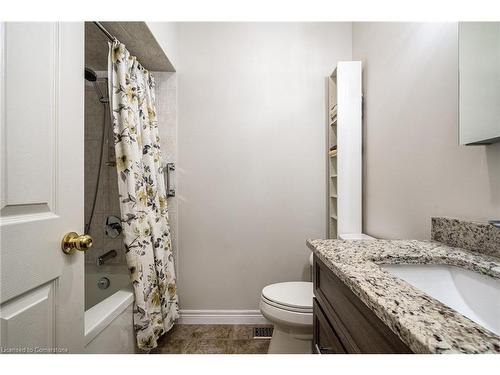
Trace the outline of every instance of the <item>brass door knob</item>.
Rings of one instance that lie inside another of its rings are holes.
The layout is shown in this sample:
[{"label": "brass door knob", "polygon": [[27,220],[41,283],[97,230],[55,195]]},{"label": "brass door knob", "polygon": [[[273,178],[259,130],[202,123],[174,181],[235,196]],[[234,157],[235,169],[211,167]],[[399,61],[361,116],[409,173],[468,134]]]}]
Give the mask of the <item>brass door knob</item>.
[{"label": "brass door knob", "polygon": [[73,254],[76,250],[86,252],[92,245],[92,237],[88,235],[79,235],[75,232],[68,232],[63,238],[61,244],[62,251],[66,254]]}]

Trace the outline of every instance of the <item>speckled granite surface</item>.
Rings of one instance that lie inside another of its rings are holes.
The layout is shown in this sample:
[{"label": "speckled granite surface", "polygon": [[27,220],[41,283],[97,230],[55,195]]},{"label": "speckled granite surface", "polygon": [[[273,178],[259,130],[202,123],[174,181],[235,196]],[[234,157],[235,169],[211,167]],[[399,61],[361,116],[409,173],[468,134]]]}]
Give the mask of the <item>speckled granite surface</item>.
[{"label": "speckled granite surface", "polygon": [[397,240],[393,241],[383,240],[353,241],[331,240],[308,240],[307,244],[320,259],[385,323],[416,353],[500,353],[500,337],[489,331],[400,279],[382,270],[378,264],[444,264],[458,266],[498,278],[500,278],[500,261],[496,258],[449,246],[433,241]]},{"label": "speckled granite surface", "polygon": [[500,258],[500,229],[488,223],[468,221],[450,218],[438,217],[432,217],[431,239],[445,244],[449,246],[458,247],[465,249],[482,253]]}]

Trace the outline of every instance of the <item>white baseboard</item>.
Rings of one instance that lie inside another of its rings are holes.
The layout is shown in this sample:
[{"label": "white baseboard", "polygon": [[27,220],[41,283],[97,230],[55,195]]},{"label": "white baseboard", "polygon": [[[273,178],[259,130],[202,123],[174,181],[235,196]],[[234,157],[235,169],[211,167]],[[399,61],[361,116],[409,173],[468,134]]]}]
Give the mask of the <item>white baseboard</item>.
[{"label": "white baseboard", "polygon": [[180,310],[180,317],[177,323],[180,324],[270,324],[268,320],[261,314],[260,310]]}]

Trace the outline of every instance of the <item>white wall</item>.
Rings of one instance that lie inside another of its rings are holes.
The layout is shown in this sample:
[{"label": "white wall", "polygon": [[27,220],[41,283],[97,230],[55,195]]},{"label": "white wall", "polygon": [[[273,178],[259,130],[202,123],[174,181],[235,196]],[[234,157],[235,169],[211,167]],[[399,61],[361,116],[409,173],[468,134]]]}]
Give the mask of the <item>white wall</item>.
[{"label": "white wall", "polygon": [[430,216],[440,215],[469,219],[485,220],[500,217],[500,144],[489,146],[459,146],[458,135],[458,29],[456,23],[437,24],[395,23],[353,23],[353,59],[362,59],[364,66],[364,90],[365,96],[364,129],[364,194],[364,229],[366,233],[383,238],[407,238],[430,239]]},{"label": "white wall", "polygon": [[178,24],[175,22],[146,22],[146,24],[157,41],[160,46],[161,46],[170,62],[177,71],[178,50],[177,39],[177,30]]},{"label": "white wall", "polygon": [[326,234],[326,166],[326,95],[325,78],[333,69],[337,60],[351,60],[351,23],[346,23],[180,23],[178,27],[179,45],[178,64],[179,162],[178,167],[179,189],[179,286],[181,309],[257,309],[261,288],[270,283],[302,279],[308,269],[308,251],[305,244],[306,238],[324,238]]}]

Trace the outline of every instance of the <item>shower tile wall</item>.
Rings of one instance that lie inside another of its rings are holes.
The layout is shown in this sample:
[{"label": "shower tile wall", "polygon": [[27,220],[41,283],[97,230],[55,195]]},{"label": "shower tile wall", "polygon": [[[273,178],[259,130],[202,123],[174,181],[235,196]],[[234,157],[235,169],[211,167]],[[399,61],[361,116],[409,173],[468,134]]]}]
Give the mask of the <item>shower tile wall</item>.
[{"label": "shower tile wall", "polygon": [[[162,149],[162,155],[165,162],[172,162],[177,163],[177,77],[175,73],[169,72],[153,72],[156,83],[156,104],[159,123],[160,141]],[[168,198],[167,203],[172,241],[174,252],[174,260],[178,260],[177,249],[177,239],[178,208],[177,196]],[[177,178],[176,172],[174,172],[174,182],[176,185]],[[178,262],[175,262],[177,273],[177,269]]]},{"label": "shower tile wall", "polygon": [[[108,261],[107,264],[126,265],[122,235],[116,239],[107,238],[103,229],[107,215],[120,216],[118,196],[117,174],[114,166],[106,166],[106,161],[114,159],[114,150],[112,132],[109,136],[110,144],[104,149],[103,166],[101,171],[99,191],[97,199],[94,217],[90,230],[94,243],[92,249],[85,254],[85,262],[95,264],[97,257],[113,249],[117,251],[118,256]],[[104,106],[100,103],[92,86],[86,81],[85,90],[85,222],[88,222],[90,214],[99,164],[99,154],[104,112]],[[164,160],[170,162],[177,162],[177,107],[176,78],[175,73],[161,72],[153,72],[156,82],[156,98],[161,146]],[[177,197],[168,198],[169,219],[175,258],[177,258]],[[111,132],[111,127],[109,121],[109,114],[106,114],[108,131]],[[103,81],[100,85],[102,92],[108,92]]]},{"label": "shower tile wall", "polygon": [[[104,107],[99,101],[96,93],[92,85],[86,82],[85,89],[85,222],[88,223],[95,191],[97,174],[99,169],[99,160],[103,121],[106,114],[106,130],[109,134],[104,138],[109,140],[109,144],[105,145],[98,192],[94,215],[90,229],[90,234],[93,239],[93,247],[85,255],[85,262],[95,264],[97,257],[111,250],[116,250],[118,255],[106,264],[125,264],[124,248],[121,236],[115,239],[111,239],[105,235],[104,227],[107,215],[120,216],[118,196],[117,174],[114,166],[107,166],[105,162],[114,160],[114,150],[112,133],[108,113],[103,112],[109,110],[108,106]],[[99,82],[100,87],[103,93],[107,93],[106,82]]]}]

